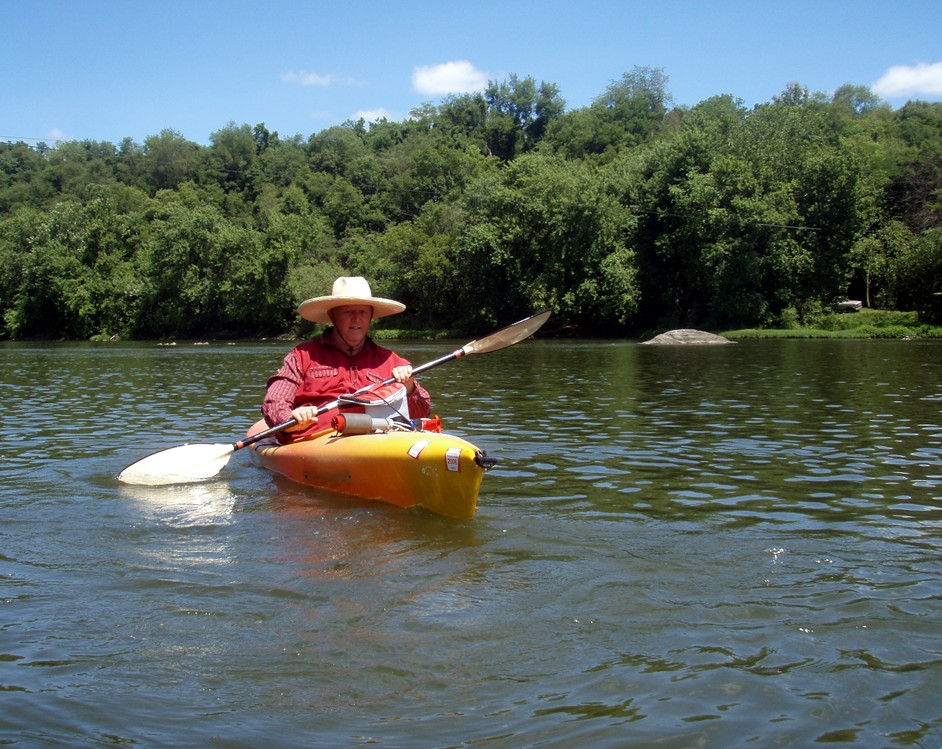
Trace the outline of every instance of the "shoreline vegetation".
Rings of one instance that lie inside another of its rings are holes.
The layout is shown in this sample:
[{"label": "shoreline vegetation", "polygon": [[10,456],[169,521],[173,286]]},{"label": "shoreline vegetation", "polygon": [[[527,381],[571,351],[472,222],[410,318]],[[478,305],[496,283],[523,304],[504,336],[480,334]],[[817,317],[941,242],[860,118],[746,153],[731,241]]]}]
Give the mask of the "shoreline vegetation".
[{"label": "shoreline vegetation", "polygon": [[[425,104],[403,121],[348,122],[313,134],[280,135],[264,125],[230,122],[201,146],[168,129],[137,144],[130,137],[117,144],[87,140],[53,143],[0,142],[0,340],[168,341],[297,339],[312,331],[296,314],[299,302],[327,291],[337,276],[364,275],[375,293],[407,304],[404,315],[375,329],[378,338],[461,338],[486,333],[537,310],[553,310],[548,336],[642,340],[673,329],[729,331],[728,337],[939,338],[942,304],[942,102],[911,101],[895,111],[865,87],[848,84],[826,94],[792,84],[771,100],[749,108],[729,93],[688,106],[675,106],[664,70],[638,67],[610,84],[590,105],[569,110],[556,84],[513,75],[480,91]],[[868,309],[835,315],[829,305],[845,298],[861,300]]]},{"label": "shoreline vegetation", "polygon": [[[785,328],[746,328],[709,331],[733,340],[764,339],[885,339],[942,340],[942,326],[930,325],[920,321],[917,312],[894,311],[865,308],[855,312],[846,313],[832,312],[823,314],[820,319],[809,325],[796,325]],[[462,338],[467,334],[458,330],[422,330],[381,329],[370,331],[375,340],[445,340]],[[540,335],[545,338],[591,338],[595,336],[563,331],[549,330]],[[641,339],[648,339],[667,330],[657,330],[644,335]]]},{"label": "shoreline vegetation", "polygon": [[[920,321],[917,313],[864,308],[856,312],[847,313],[825,312],[814,324],[777,328],[748,328],[708,331],[735,341],[754,339],[823,339],[942,340],[942,326],[930,325]],[[405,329],[401,328],[374,328],[370,334],[375,341],[442,341],[475,338],[474,334],[462,329],[450,328]],[[317,330],[301,334],[293,333],[263,338],[211,337],[203,339],[209,341],[226,341],[243,340],[292,343],[319,334],[320,325]],[[590,339],[598,337],[583,331],[553,329],[549,327],[539,334],[544,339]],[[626,336],[625,341],[646,340],[668,330],[651,331],[641,336]],[[130,341],[102,336],[92,338],[91,342]],[[173,345],[174,341],[153,340],[154,345]]]},{"label": "shoreline vegetation", "polygon": [[921,322],[916,312],[887,311],[864,308],[857,312],[845,313],[828,313],[813,324],[786,328],[764,329],[749,328],[721,331],[722,335],[733,340],[782,338],[805,339],[933,339],[942,340],[942,327]]},{"label": "shoreline vegetation", "polygon": [[[700,330],[736,341],[766,339],[797,339],[916,340],[942,340],[942,326],[921,322],[918,313],[889,310],[875,310],[866,307],[856,312],[826,312],[812,324],[772,328],[742,328],[730,329],[701,327]],[[265,343],[280,342],[290,345],[319,335],[325,326],[319,325],[302,331],[295,330],[272,336],[249,336],[207,335],[199,337],[124,338],[120,336],[95,335],[83,340],[89,343],[149,343],[155,346],[193,345],[215,343],[258,342]],[[417,328],[373,327],[369,336],[376,341],[446,341],[469,340],[493,331],[470,332],[464,328],[451,327],[433,328]],[[589,340],[601,338],[629,341],[645,341],[678,328],[651,329],[640,334],[631,333],[624,336],[598,335],[590,331],[568,327],[555,329],[550,325],[540,332],[540,338],[554,340]],[[18,339],[16,343],[82,343],[83,339],[35,336]]]},{"label": "shoreline vegetation", "polygon": [[[720,329],[707,331],[734,340],[759,339],[837,339],[933,339],[942,340],[942,327],[921,322],[918,313],[864,308],[856,312],[826,312],[811,324],[774,328],[745,328],[726,330]],[[435,340],[458,339],[467,336],[467,332],[453,329],[435,330],[373,329],[370,335],[377,340]],[[575,331],[548,329],[540,335],[545,338],[592,338],[596,336]],[[652,330],[639,338],[646,340],[668,330]],[[631,336],[625,340],[634,340],[639,337]]]}]

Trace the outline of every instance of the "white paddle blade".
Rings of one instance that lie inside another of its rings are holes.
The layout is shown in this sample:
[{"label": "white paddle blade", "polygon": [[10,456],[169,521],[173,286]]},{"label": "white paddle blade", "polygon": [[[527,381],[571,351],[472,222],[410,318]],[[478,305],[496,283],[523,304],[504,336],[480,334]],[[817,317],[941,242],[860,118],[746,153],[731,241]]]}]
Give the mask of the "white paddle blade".
[{"label": "white paddle blade", "polygon": [[120,481],[131,484],[154,486],[198,481],[214,477],[228,462],[235,446],[228,444],[193,444],[175,447],[152,454],[128,466],[116,477]]}]

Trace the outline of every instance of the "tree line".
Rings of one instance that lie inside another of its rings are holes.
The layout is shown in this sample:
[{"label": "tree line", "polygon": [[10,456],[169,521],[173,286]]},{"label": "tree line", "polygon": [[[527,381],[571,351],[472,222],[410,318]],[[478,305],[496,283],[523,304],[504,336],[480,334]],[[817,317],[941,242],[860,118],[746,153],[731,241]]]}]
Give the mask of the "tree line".
[{"label": "tree line", "polygon": [[229,123],[201,146],[168,129],[140,143],[73,141],[56,146],[0,143],[0,338],[131,339],[173,337],[245,337],[302,332],[295,309],[302,299],[327,292],[338,275],[364,275],[378,294],[400,299],[410,308],[391,325],[419,329],[479,330],[551,307],[556,327],[576,334],[629,336],[674,327],[775,327],[814,323],[835,299],[850,296],[878,308],[917,311],[926,322],[942,322],[942,104],[913,101],[895,111],[862,86],[847,85],[826,96],[793,84],[772,100],[749,109],[731,95],[718,95],[690,107],[673,106],[663,70],[638,67],[610,84],[589,106],[568,111],[556,85],[513,75],[478,92],[420,106],[405,121],[350,122],[309,135],[284,137],[264,126]]}]

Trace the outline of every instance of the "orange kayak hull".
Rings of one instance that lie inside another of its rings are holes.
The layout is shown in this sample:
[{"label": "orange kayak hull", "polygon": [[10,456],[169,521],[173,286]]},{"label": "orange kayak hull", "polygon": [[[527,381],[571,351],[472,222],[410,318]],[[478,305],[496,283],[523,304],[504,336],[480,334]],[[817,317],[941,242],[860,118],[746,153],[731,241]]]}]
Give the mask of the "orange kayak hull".
[{"label": "orange kayak hull", "polygon": [[[414,431],[395,431],[342,435],[333,430],[326,430],[301,441],[283,445],[267,439],[250,446],[253,459],[261,466],[301,484],[334,492],[387,503],[404,509],[423,508],[439,515],[465,520],[473,517],[484,472],[482,451],[462,438],[438,432]],[[249,429],[249,436],[265,428],[263,421]]]}]

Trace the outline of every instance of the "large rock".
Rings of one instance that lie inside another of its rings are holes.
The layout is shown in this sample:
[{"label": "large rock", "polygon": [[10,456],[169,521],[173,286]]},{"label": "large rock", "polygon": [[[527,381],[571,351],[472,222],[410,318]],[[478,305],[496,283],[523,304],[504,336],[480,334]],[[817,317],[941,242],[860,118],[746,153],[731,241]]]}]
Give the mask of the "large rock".
[{"label": "large rock", "polygon": [[641,342],[644,344],[667,345],[682,345],[695,344],[699,345],[708,344],[730,344],[735,342],[725,337],[707,332],[693,329],[678,329],[663,333],[647,341]]}]

